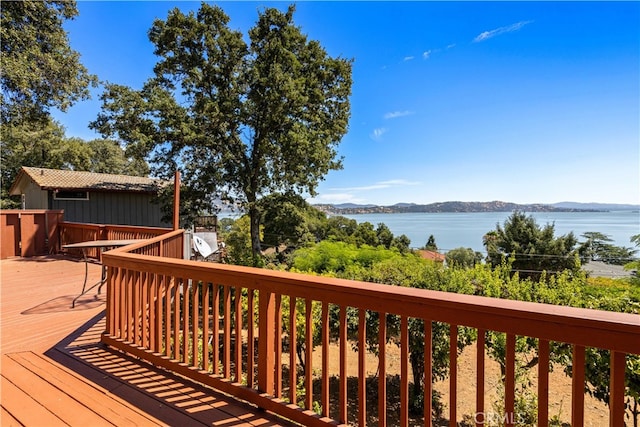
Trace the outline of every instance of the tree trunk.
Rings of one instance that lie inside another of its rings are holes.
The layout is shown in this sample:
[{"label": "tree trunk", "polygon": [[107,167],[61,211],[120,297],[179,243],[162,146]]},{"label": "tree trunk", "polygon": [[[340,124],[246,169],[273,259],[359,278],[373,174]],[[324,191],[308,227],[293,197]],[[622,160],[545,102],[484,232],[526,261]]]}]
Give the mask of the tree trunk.
[{"label": "tree trunk", "polygon": [[[424,352],[419,351],[410,353],[410,360],[413,377],[413,398],[410,403],[410,410],[416,414],[420,413],[423,409],[423,407],[419,407],[419,396],[422,396],[423,392],[423,383],[427,380],[424,365]],[[430,396],[425,396],[424,399],[431,398]],[[422,401],[423,405],[428,402]],[[431,376],[431,373],[427,374]]]},{"label": "tree trunk", "polygon": [[260,211],[255,205],[255,203],[252,203],[249,209],[250,223],[250,232],[252,251],[253,262],[253,266],[260,266],[261,253],[260,230]]}]

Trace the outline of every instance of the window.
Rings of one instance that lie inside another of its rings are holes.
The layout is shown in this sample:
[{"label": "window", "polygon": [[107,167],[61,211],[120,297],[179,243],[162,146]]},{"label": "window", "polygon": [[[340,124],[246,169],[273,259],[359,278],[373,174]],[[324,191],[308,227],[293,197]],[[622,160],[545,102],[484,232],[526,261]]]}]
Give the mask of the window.
[{"label": "window", "polygon": [[88,191],[54,191],[54,200],[89,200],[89,195]]}]

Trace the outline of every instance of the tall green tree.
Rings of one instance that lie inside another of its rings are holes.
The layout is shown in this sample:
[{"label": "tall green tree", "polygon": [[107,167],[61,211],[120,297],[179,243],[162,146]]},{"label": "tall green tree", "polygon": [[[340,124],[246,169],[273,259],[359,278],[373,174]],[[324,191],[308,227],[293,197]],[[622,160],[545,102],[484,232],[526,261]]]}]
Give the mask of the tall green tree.
[{"label": "tall green tree", "polygon": [[295,8],[291,5],[285,13],[271,7],[260,12],[256,25],[249,30],[247,43],[240,32],[229,29],[229,18],[221,8],[203,3],[197,12],[186,15],[177,9],[172,10],[165,21],[156,20],[149,33],[159,59],[154,69],[155,75],[138,91],[110,83],[102,97],[103,110],[92,126],[106,137],[118,136],[130,146],[129,151],[149,158],[159,177],[169,178],[176,168],[183,168],[184,184],[190,188],[191,206],[209,211],[216,200],[225,200],[241,206],[249,215],[253,257],[257,259],[261,248],[259,233],[261,216],[260,198],[272,192],[316,194],[317,184],[329,170],[342,168],[341,159],[337,158],[337,146],[347,129],[350,112],[351,76],[351,60],[330,57],[318,41],[309,41],[293,20]]},{"label": "tall green tree", "polygon": [[477,264],[481,263],[483,258],[482,253],[475,251],[470,248],[459,247],[451,250],[446,253],[446,261],[448,266],[456,268],[473,268]]},{"label": "tall green tree", "polygon": [[142,159],[129,157],[117,141],[101,139],[95,139],[86,143],[91,151],[90,166],[88,170],[92,172],[120,174],[135,176],[146,176],[150,173],[148,164]]},{"label": "tall green tree", "polygon": [[301,196],[293,194],[285,195],[277,193],[273,193],[261,199],[261,209],[263,213],[264,236],[263,243],[276,248],[283,244],[289,246],[299,246],[309,243],[315,243],[318,231],[326,220],[325,214],[307,203]]},{"label": "tall green tree", "polygon": [[[640,259],[637,258],[624,265],[624,269],[635,271],[634,277],[636,283],[640,283],[639,278],[640,280]],[[635,244],[636,247],[640,248],[640,234],[636,234],[631,237],[630,241]]]},{"label": "tall green tree", "polygon": [[63,129],[59,123],[48,118],[41,121],[29,123],[16,123],[12,122],[0,127],[0,139],[2,143],[0,154],[1,173],[2,181],[1,187],[2,193],[0,205],[4,208],[18,208],[19,202],[8,197],[8,191],[22,166],[40,167],[45,168],[120,174],[139,176],[147,176],[149,172],[148,166],[144,160],[128,158],[123,150],[117,142],[99,139],[87,142],[79,138],[65,138]]},{"label": "tall green tree", "polygon": [[512,266],[514,271],[525,277],[540,278],[544,271],[553,274],[561,272],[565,270],[578,271],[580,267],[579,259],[575,247],[578,241],[572,233],[557,237],[554,234],[555,226],[550,224],[540,227],[532,216],[527,216],[524,212],[514,211],[510,217],[506,219],[503,226],[497,224],[496,230],[491,231],[485,235],[483,239],[487,254],[487,261],[494,267],[501,265],[506,258],[513,258]]},{"label": "tall green tree", "polygon": [[623,265],[633,260],[634,254],[638,251],[631,248],[618,246],[611,244],[613,240],[606,234],[598,232],[587,232],[581,235],[587,240],[582,243],[578,249],[582,262],[595,261],[600,261],[608,264]]},{"label": "tall green tree", "polygon": [[438,249],[437,245],[435,241],[435,237],[433,235],[429,235],[428,239],[425,245],[422,249],[433,251],[437,251]]},{"label": "tall green tree", "polygon": [[79,54],[70,47],[67,35],[62,26],[64,21],[74,19],[78,13],[75,1],[65,1],[48,0],[44,1],[13,1],[3,2],[0,12],[1,16],[0,35],[1,54],[0,61],[2,72],[0,76],[2,91],[0,100],[1,122],[3,126],[9,123],[23,124],[46,120],[50,109],[55,107],[63,111],[76,102],[90,97],[88,87],[97,85],[97,78],[89,73],[81,63]]}]

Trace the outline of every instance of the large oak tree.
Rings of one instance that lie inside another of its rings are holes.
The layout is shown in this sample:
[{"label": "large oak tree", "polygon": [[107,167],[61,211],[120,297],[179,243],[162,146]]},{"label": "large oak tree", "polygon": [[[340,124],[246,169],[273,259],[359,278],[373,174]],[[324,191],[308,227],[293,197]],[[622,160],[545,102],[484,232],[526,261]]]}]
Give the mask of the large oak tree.
[{"label": "large oak tree", "polygon": [[159,60],[154,69],[154,75],[138,90],[110,83],[102,97],[103,109],[93,126],[105,136],[117,136],[128,144],[128,152],[147,157],[158,175],[167,178],[178,168],[184,171],[183,207],[188,207],[191,216],[202,210],[211,210],[216,200],[226,200],[240,206],[249,214],[253,255],[256,261],[260,252],[260,199],[273,192],[314,194],[318,183],[328,171],[342,167],[336,148],[347,129],[350,112],[351,76],[351,60],[331,57],[317,41],[310,41],[293,22],[294,6],[283,12],[271,7],[260,12],[255,26],[249,30],[247,44],[242,34],[229,28],[229,18],[221,8],[202,3],[197,13],[184,14],[178,9],[172,10],[165,21],[156,19],[149,33]]}]

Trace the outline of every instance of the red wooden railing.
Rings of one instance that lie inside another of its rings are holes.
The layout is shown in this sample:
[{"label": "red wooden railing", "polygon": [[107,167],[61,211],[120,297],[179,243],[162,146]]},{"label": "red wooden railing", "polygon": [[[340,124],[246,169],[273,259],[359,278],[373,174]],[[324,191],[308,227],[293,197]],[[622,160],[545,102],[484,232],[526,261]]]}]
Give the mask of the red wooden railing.
[{"label": "red wooden railing", "polygon": [[[146,239],[161,235],[172,230],[169,228],[165,228],[134,226],[122,225],[98,224],[67,222],[62,222],[58,223],[60,239],[60,248],[67,244],[93,240],[111,240],[134,239]],[[100,249],[94,248],[92,249],[86,249],[87,257],[100,259]],[[78,254],[81,254],[79,250],[76,250]]]},{"label": "red wooden railing", "polygon": [[[478,330],[477,350],[476,425],[483,425],[482,414],[488,409],[484,399],[485,377],[485,331],[506,332],[504,419],[506,426],[515,424],[515,364],[517,335],[538,338],[538,426],[548,426],[549,342],[569,343],[573,349],[571,421],[573,426],[584,425],[585,347],[611,350],[610,395],[610,426],[623,426],[625,410],[625,354],[640,354],[640,316],[636,315],[488,298],[227,265],[182,260],[182,231],[178,230],[135,245],[106,252],[102,261],[108,266],[107,329],[102,338],[103,342],[160,366],[218,389],[304,425],[345,424],[349,419],[366,426],[368,414],[366,380],[366,316],[376,312],[381,320],[396,314],[400,319],[400,364],[399,421],[405,427],[409,420],[409,319],[424,319],[425,388],[425,425],[431,425],[432,321],[450,324],[449,420],[455,426],[457,417],[457,346],[459,326],[472,327]],[[350,407],[347,393],[347,351],[352,344],[347,340],[347,309],[357,309],[358,402]],[[388,400],[387,379],[387,353],[384,346],[379,346],[378,359],[378,425],[387,426]],[[304,348],[305,373],[298,368],[295,351],[297,339],[311,340],[318,315],[321,329],[321,362],[315,367],[311,345]],[[337,357],[329,351],[329,305],[339,306],[338,373],[329,372],[328,361]],[[338,401],[330,399],[330,376],[338,376]],[[378,342],[385,342],[388,333],[386,321],[381,321],[378,330]],[[289,336],[283,332],[283,314],[288,314],[288,331],[300,331]],[[320,376],[320,392],[313,389],[314,373]],[[312,411],[314,404],[319,405],[319,414]]]}]

